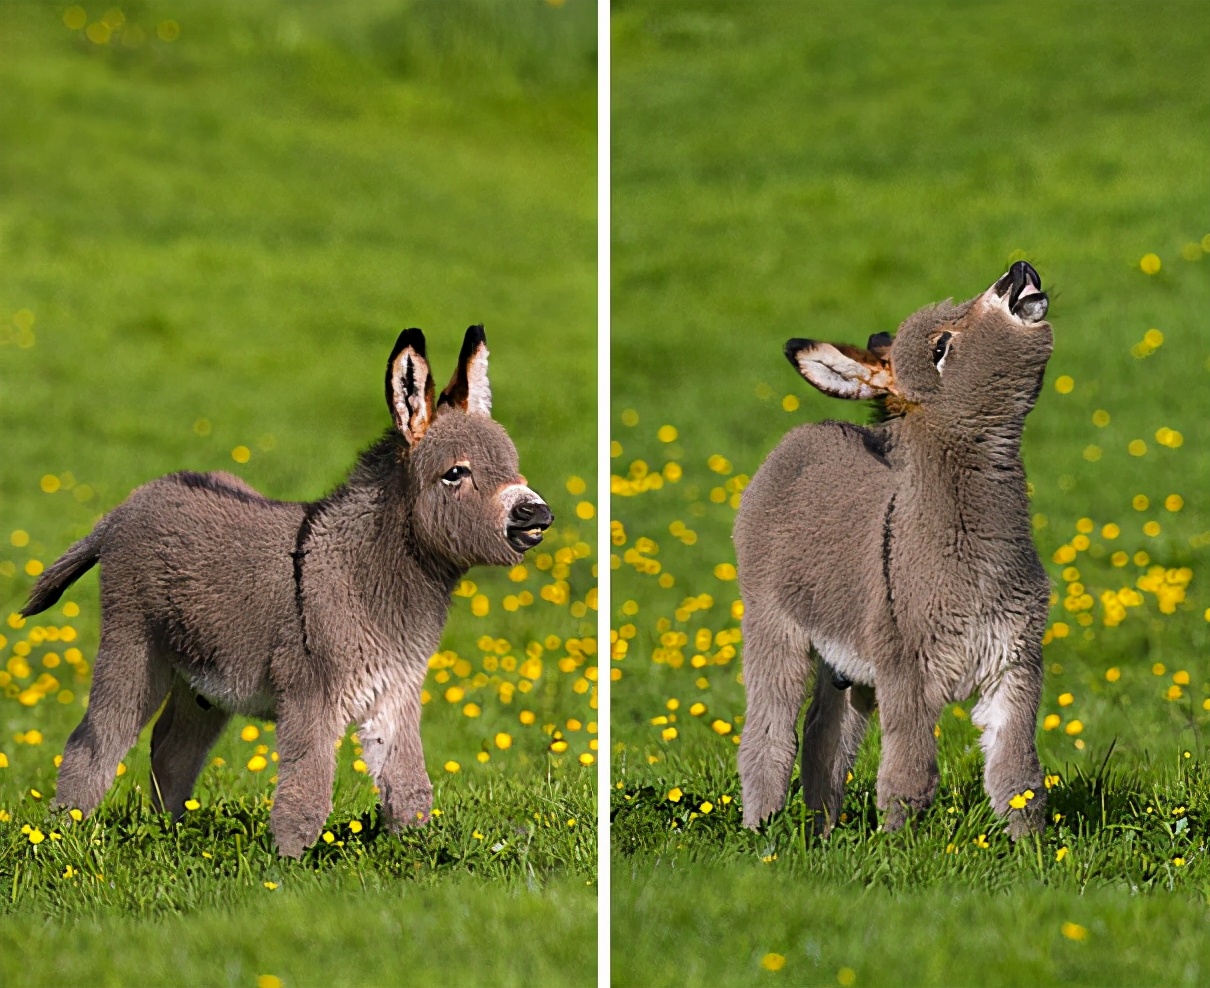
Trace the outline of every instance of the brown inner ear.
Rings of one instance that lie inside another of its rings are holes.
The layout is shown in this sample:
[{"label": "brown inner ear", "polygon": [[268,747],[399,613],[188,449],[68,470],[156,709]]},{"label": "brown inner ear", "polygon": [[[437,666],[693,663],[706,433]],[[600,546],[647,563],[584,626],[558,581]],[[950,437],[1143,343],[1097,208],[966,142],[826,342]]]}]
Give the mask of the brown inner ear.
[{"label": "brown inner ear", "polygon": [[445,405],[466,410],[469,402],[469,384],[466,364],[460,361],[449,383],[441,393],[438,402],[438,407]]},{"label": "brown inner ear", "polygon": [[867,373],[860,376],[860,380],[869,387],[894,393],[894,374],[889,360],[884,355],[889,355],[889,343],[885,349],[868,350],[849,344],[838,343],[832,345],[839,351],[865,368]]}]

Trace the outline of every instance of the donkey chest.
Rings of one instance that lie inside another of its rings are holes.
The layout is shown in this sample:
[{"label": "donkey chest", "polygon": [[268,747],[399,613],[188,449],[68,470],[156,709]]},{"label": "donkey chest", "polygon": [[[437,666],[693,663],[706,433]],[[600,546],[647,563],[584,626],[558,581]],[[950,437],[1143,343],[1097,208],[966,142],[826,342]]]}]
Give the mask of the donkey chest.
[{"label": "donkey chest", "polygon": [[429,657],[440,642],[432,636],[417,634],[402,635],[397,629],[369,624],[364,627],[355,644],[351,643],[344,656],[340,689],[346,721],[361,723],[375,711],[404,702],[408,696],[417,696],[427,670]]},{"label": "donkey chest", "polygon": [[959,627],[934,637],[932,647],[926,649],[923,659],[931,679],[940,686],[948,701],[960,701],[996,682],[1004,671],[1016,658],[1027,631],[1027,623],[1024,618],[1008,614],[973,614]]},{"label": "donkey chest", "polygon": [[423,679],[426,665],[399,653],[379,653],[370,656],[362,663],[349,670],[342,690],[346,721],[353,723],[363,722],[374,711],[404,694],[410,684]]},{"label": "donkey chest", "polygon": [[1041,606],[1045,611],[1047,587],[1036,586],[1028,565],[979,567],[962,565],[964,561],[951,559],[948,567],[928,570],[923,566],[899,584],[900,592],[889,596],[889,606],[910,661],[918,662],[935,689],[949,700],[960,700],[997,679],[1005,667],[1013,661],[1030,631],[1033,613]]}]

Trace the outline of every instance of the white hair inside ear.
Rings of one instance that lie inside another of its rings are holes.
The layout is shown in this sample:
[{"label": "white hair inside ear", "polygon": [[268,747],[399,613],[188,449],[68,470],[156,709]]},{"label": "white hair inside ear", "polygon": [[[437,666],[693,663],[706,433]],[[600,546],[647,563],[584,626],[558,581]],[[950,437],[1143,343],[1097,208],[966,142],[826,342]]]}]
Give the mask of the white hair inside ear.
[{"label": "white hair inside ear", "polygon": [[860,400],[878,397],[893,390],[894,378],[888,363],[870,352],[844,344],[838,345],[807,340],[791,340],[786,346],[787,356],[806,380],[822,392],[835,397]]},{"label": "white hair inside ear", "polygon": [[491,416],[492,397],[488,374],[489,353],[485,341],[477,349],[467,364],[466,370],[468,390],[466,411]]}]

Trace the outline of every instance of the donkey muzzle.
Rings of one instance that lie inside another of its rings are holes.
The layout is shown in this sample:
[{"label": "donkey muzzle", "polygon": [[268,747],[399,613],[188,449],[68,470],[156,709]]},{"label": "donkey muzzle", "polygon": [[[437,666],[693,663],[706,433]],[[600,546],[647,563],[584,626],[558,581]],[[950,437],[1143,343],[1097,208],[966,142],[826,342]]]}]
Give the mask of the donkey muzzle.
[{"label": "donkey muzzle", "polygon": [[554,517],[548,505],[540,500],[525,500],[514,504],[509,511],[506,522],[506,537],[511,546],[520,553],[536,547],[542,540],[545,532],[553,522]]},{"label": "donkey muzzle", "polygon": [[1042,290],[1040,276],[1034,267],[1025,261],[1017,261],[1010,268],[992,287],[998,297],[1003,298],[1007,296],[1008,308],[1013,315],[1025,322],[1034,323],[1042,321],[1046,315],[1049,303],[1048,296]]}]

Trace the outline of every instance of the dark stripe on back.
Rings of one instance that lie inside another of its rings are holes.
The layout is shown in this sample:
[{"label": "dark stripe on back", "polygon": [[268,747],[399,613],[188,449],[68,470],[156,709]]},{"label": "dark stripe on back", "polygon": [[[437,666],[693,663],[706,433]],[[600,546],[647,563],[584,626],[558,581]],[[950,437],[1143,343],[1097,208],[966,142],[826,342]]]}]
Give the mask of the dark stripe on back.
[{"label": "dark stripe on back", "polygon": [[885,465],[889,466],[887,459],[888,444],[886,436],[882,430],[875,430],[845,421],[833,421],[832,424],[839,428],[845,435],[855,435],[862,443],[865,449]]},{"label": "dark stripe on back", "polygon": [[275,504],[283,502],[274,501],[255,492],[232,486],[218,479],[211,474],[184,471],[168,475],[168,479],[194,490],[199,490],[251,504]]}]

